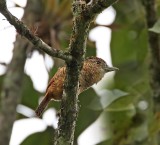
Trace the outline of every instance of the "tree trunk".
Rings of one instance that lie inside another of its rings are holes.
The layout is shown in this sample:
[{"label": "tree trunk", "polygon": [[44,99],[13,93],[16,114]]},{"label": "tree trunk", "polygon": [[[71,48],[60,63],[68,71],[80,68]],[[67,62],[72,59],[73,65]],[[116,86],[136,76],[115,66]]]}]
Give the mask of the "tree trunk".
[{"label": "tree trunk", "polygon": [[[16,120],[16,108],[19,103],[20,103],[21,97],[21,92],[23,83],[24,69],[25,64],[27,56],[28,48],[31,47],[30,43],[24,38],[18,34],[17,33],[16,43],[15,41],[13,55],[11,62],[8,66],[4,80],[1,94],[0,119],[0,145],[8,145],[10,140],[11,133],[14,121]],[[37,18],[37,14],[39,15],[41,14],[37,12],[37,5],[35,1],[33,0],[28,0],[27,4],[23,18],[23,20],[28,26],[33,25],[33,24]],[[38,0],[37,3],[39,3]]]}]

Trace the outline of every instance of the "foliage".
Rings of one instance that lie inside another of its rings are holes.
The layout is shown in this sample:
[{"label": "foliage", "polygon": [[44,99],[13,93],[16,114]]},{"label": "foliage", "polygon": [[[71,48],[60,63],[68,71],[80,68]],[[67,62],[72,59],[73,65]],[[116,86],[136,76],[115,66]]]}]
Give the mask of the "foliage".
[{"label": "foliage", "polygon": [[41,145],[52,145],[52,138],[54,130],[52,127],[48,127],[44,132],[39,132],[34,134],[30,136],[26,139],[25,139],[21,145],[32,145],[37,144],[37,140],[38,140],[38,144]]}]

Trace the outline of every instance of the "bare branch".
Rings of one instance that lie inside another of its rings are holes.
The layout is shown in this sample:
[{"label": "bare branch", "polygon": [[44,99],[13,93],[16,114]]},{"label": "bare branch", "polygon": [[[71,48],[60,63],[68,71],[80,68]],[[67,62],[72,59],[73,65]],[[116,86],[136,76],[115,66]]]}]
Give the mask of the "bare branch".
[{"label": "bare branch", "polygon": [[[150,49],[151,56],[150,63],[151,79],[151,85],[153,92],[153,98],[155,105],[154,104],[155,110],[155,111],[159,112],[160,108],[160,76],[159,78],[160,70],[160,49],[159,34],[158,34],[154,32],[148,31],[148,38]],[[152,27],[158,21],[157,16],[156,1],[154,0],[141,0],[144,6],[146,13],[146,21],[147,27],[148,29]]]},{"label": "bare branch", "polygon": [[7,63],[3,62],[0,62],[0,65],[5,66],[7,66]]},{"label": "bare branch", "polygon": [[[107,4],[104,4],[104,3],[100,1],[95,4],[91,7],[86,4],[84,0],[74,0],[72,5],[72,9],[74,18],[73,19],[73,25],[72,34],[70,40],[69,51],[72,57],[76,58],[68,63],[67,62],[66,78],[64,86],[64,91],[62,99],[61,107],[61,111],[58,125],[58,129],[55,136],[54,145],[61,145],[63,144],[68,145],[72,145],[74,140],[74,134],[76,123],[76,122],[78,115],[79,108],[78,103],[78,93],[77,95],[78,86],[79,74],[82,67],[83,62],[86,50],[86,46],[87,38],[89,31],[90,24],[93,20],[96,14],[97,14],[107,7],[113,4],[113,3],[118,0],[108,0],[104,0],[105,2],[107,1]],[[85,14],[89,12],[91,14],[87,15],[90,17],[88,19]],[[97,12],[95,9],[98,8]],[[103,5],[101,9],[101,4]],[[87,8],[88,12],[86,10]]]},{"label": "bare branch", "polygon": [[[27,50],[29,44],[26,39],[25,42],[19,41],[20,42],[19,44],[17,40],[15,43],[14,51],[12,59],[9,65],[8,66],[5,76],[2,89],[0,96],[1,94],[0,103],[1,101],[0,110],[0,124],[6,124],[0,126],[0,132],[1,136],[0,139],[0,143],[1,145],[5,145],[9,144],[10,137],[13,124],[13,123],[16,119],[16,108],[18,103],[19,103],[21,95],[23,80],[24,71],[24,67],[27,56],[26,50]],[[16,38],[20,40],[21,39],[20,36]],[[6,110],[6,106],[8,106],[7,108]]]},{"label": "bare branch", "polygon": [[87,6],[87,7],[83,12],[84,17],[86,17],[86,19],[92,19],[98,14],[108,7],[112,5],[118,1],[119,0],[96,0],[96,1]]},{"label": "bare branch", "polygon": [[27,38],[35,47],[36,48],[45,52],[49,55],[53,57],[61,58],[62,59],[66,61],[69,61],[73,58],[68,54],[67,54],[64,52],[60,50],[58,50],[54,48],[52,48],[44,42],[39,38],[32,33],[33,32],[26,27],[28,26],[25,26],[23,22],[19,20],[9,12],[6,6],[6,4],[5,0],[1,0],[0,3],[0,12],[4,15],[11,25],[13,25],[19,34]]}]

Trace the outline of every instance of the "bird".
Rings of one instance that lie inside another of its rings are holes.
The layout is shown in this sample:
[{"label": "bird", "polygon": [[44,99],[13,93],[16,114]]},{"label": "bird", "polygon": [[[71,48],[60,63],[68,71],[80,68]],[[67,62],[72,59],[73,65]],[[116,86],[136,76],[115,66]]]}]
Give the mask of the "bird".
[{"label": "bird", "polygon": [[[79,80],[79,84],[78,95],[90,87],[94,84],[99,82],[104,76],[107,72],[116,71],[119,69],[115,67],[109,67],[106,62],[102,59],[94,56],[91,57],[89,57],[84,60],[83,66],[80,73]],[[57,72],[55,74],[51,79],[46,90],[45,96],[44,97],[39,105],[35,111],[36,115],[40,118],[42,114],[45,109],[51,100],[57,101],[61,101],[63,92],[63,87],[65,79],[66,73],[66,66],[62,66],[64,67],[59,68]]]}]

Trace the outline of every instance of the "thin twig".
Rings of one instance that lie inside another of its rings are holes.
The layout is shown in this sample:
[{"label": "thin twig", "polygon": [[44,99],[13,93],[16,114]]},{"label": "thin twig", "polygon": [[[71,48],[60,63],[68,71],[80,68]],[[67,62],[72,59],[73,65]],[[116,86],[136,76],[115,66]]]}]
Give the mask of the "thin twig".
[{"label": "thin twig", "polygon": [[52,48],[44,42],[38,37],[33,34],[32,31],[27,28],[27,26],[25,26],[23,22],[19,20],[9,12],[6,6],[6,2],[5,0],[1,0],[0,3],[0,12],[4,15],[11,25],[13,25],[19,34],[23,36],[29,40],[35,47],[36,48],[45,52],[49,55],[53,57],[61,58],[62,59],[66,61],[69,61],[73,58],[68,54],[66,53],[61,50],[60,50],[53,48]]},{"label": "thin twig", "polygon": [[112,5],[118,1],[119,0],[97,0],[92,4],[88,5],[88,6],[83,12],[84,17],[86,17],[88,19],[93,19],[93,17],[94,17],[108,7]]},{"label": "thin twig", "polygon": [[7,63],[3,62],[0,62],[0,65],[5,66],[7,66]]}]

